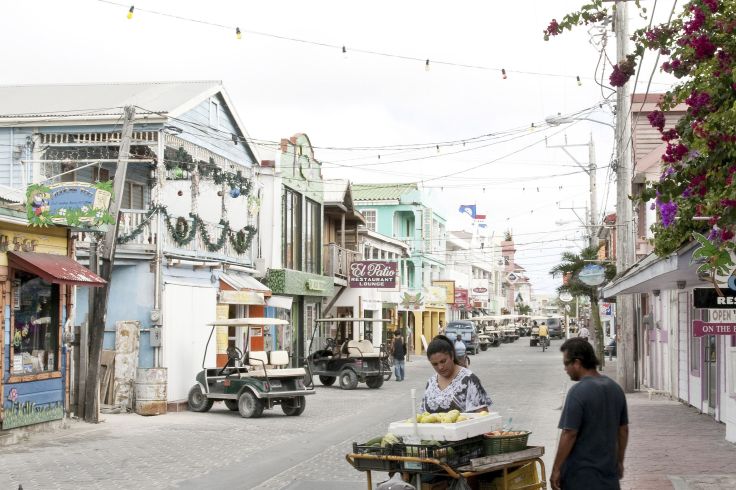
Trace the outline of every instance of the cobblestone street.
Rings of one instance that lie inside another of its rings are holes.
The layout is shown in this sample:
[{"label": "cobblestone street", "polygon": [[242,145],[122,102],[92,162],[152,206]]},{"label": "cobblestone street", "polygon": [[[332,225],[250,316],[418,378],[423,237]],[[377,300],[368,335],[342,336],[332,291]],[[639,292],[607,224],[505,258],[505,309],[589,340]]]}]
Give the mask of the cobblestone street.
[{"label": "cobblestone street", "polygon": [[[48,489],[105,488],[239,488],[264,490],[287,489],[365,489],[365,477],[347,464],[344,457],[354,441],[362,441],[385,432],[389,422],[407,417],[411,413],[410,389],[415,387],[419,398],[432,367],[422,357],[414,357],[408,364],[406,382],[389,381],[378,391],[363,387],[353,391],[318,387],[318,393],[309,400],[306,412],[300,417],[284,417],[279,410],[266,412],[263,418],[247,420],[217,404],[209,414],[185,412],[147,418],[136,415],[106,415],[103,423],[95,426],[72,421],[67,429],[51,434],[36,434],[29,440],[0,450],[0,488]],[[679,403],[638,393],[629,397],[632,433],[623,489],[696,488],[733,488],[734,477],[729,469],[736,458],[736,447],[723,440],[723,426]],[[515,428],[531,430],[530,444],[546,446],[545,463],[550,471],[557,438],[556,426],[564,392],[569,384],[561,366],[558,341],[545,353],[529,346],[525,339],[472,356],[472,366],[493,398],[494,408]],[[380,473],[373,481],[382,481]]]}]

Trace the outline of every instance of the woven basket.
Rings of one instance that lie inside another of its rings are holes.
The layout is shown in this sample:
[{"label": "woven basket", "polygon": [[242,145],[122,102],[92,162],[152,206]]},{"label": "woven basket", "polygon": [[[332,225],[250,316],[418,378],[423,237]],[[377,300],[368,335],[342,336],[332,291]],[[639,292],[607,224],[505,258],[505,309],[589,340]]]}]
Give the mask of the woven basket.
[{"label": "woven basket", "polygon": [[520,435],[502,436],[496,436],[484,435],[483,443],[484,447],[484,455],[488,456],[522,450],[526,448],[529,436],[531,432],[527,431]]}]

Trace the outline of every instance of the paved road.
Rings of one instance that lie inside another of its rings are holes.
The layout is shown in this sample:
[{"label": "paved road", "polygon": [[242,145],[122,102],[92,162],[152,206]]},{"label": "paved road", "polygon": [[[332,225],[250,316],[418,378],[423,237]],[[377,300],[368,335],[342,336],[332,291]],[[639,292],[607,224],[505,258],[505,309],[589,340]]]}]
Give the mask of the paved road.
[{"label": "paved road", "polygon": [[[407,379],[403,382],[390,381],[377,391],[363,387],[353,391],[343,391],[338,388],[318,387],[318,393],[308,399],[308,408],[301,417],[286,417],[278,410],[266,411],[263,418],[247,420],[217,404],[209,414],[183,412],[148,418],[135,415],[107,415],[104,423],[94,425],[72,422],[69,429],[53,434],[38,434],[22,444],[0,449],[0,488],[16,488],[21,483],[24,489],[120,488],[131,489],[166,488],[323,489],[365,489],[363,476],[346,463],[344,458],[352,443],[384,433],[389,422],[406,418],[411,414],[410,390],[415,387],[419,398],[432,369],[425,359],[416,356],[407,366]],[[528,346],[528,340],[523,338],[513,344],[506,344],[472,357],[472,370],[478,374],[494,401],[494,410],[511,419],[513,427],[533,430],[530,443],[547,446],[549,464],[555,445],[557,432],[555,428],[566,380],[558,352],[559,340],[546,353]]]}]

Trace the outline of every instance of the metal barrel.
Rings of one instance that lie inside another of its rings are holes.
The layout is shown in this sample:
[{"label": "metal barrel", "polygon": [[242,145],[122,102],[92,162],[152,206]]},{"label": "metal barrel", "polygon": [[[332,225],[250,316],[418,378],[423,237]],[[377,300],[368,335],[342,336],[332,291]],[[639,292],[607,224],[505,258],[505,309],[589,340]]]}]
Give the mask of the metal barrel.
[{"label": "metal barrel", "polygon": [[138,368],[137,371],[135,387],[135,412],[140,415],[147,415],[145,416],[164,414],[167,412],[167,368]]}]

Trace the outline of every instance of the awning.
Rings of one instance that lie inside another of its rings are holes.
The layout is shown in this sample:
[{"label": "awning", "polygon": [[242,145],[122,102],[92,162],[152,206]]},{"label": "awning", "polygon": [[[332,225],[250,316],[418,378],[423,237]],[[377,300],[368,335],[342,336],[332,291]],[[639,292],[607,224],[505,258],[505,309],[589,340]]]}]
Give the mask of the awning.
[{"label": "awning", "polygon": [[264,294],[259,292],[248,290],[221,290],[218,294],[218,303],[223,304],[257,305],[265,305],[265,301]]},{"label": "awning", "polygon": [[291,310],[292,306],[293,298],[289,296],[283,296],[275,295],[266,299],[266,306],[280,308],[288,310]]},{"label": "awning", "polygon": [[270,295],[271,291],[269,288],[250,275],[244,274],[224,273],[220,275],[220,280],[224,282],[234,289],[241,291],[253,291],[262,293],[266,295]]},{"label": "awning", "polygon": [[646,293],[656,289],[665,290],[683,289],[703,285],[703,281],[699,279],[696,271],[698,266],[691,263],[692,254],[698,243],[694,242],[686,245],[676,252],[664,257],[659,257],[652,253],[633,266],[621,277],[602,288],[602,298],[612,298],[619,294]]},{"label": "awning", "polygon": [[9,266],[18,269],[37,275],[49,283],[80,286],[101,287],[107,282],[99,276],[67,256],[30,252],[12,252],[7,253]]}]

